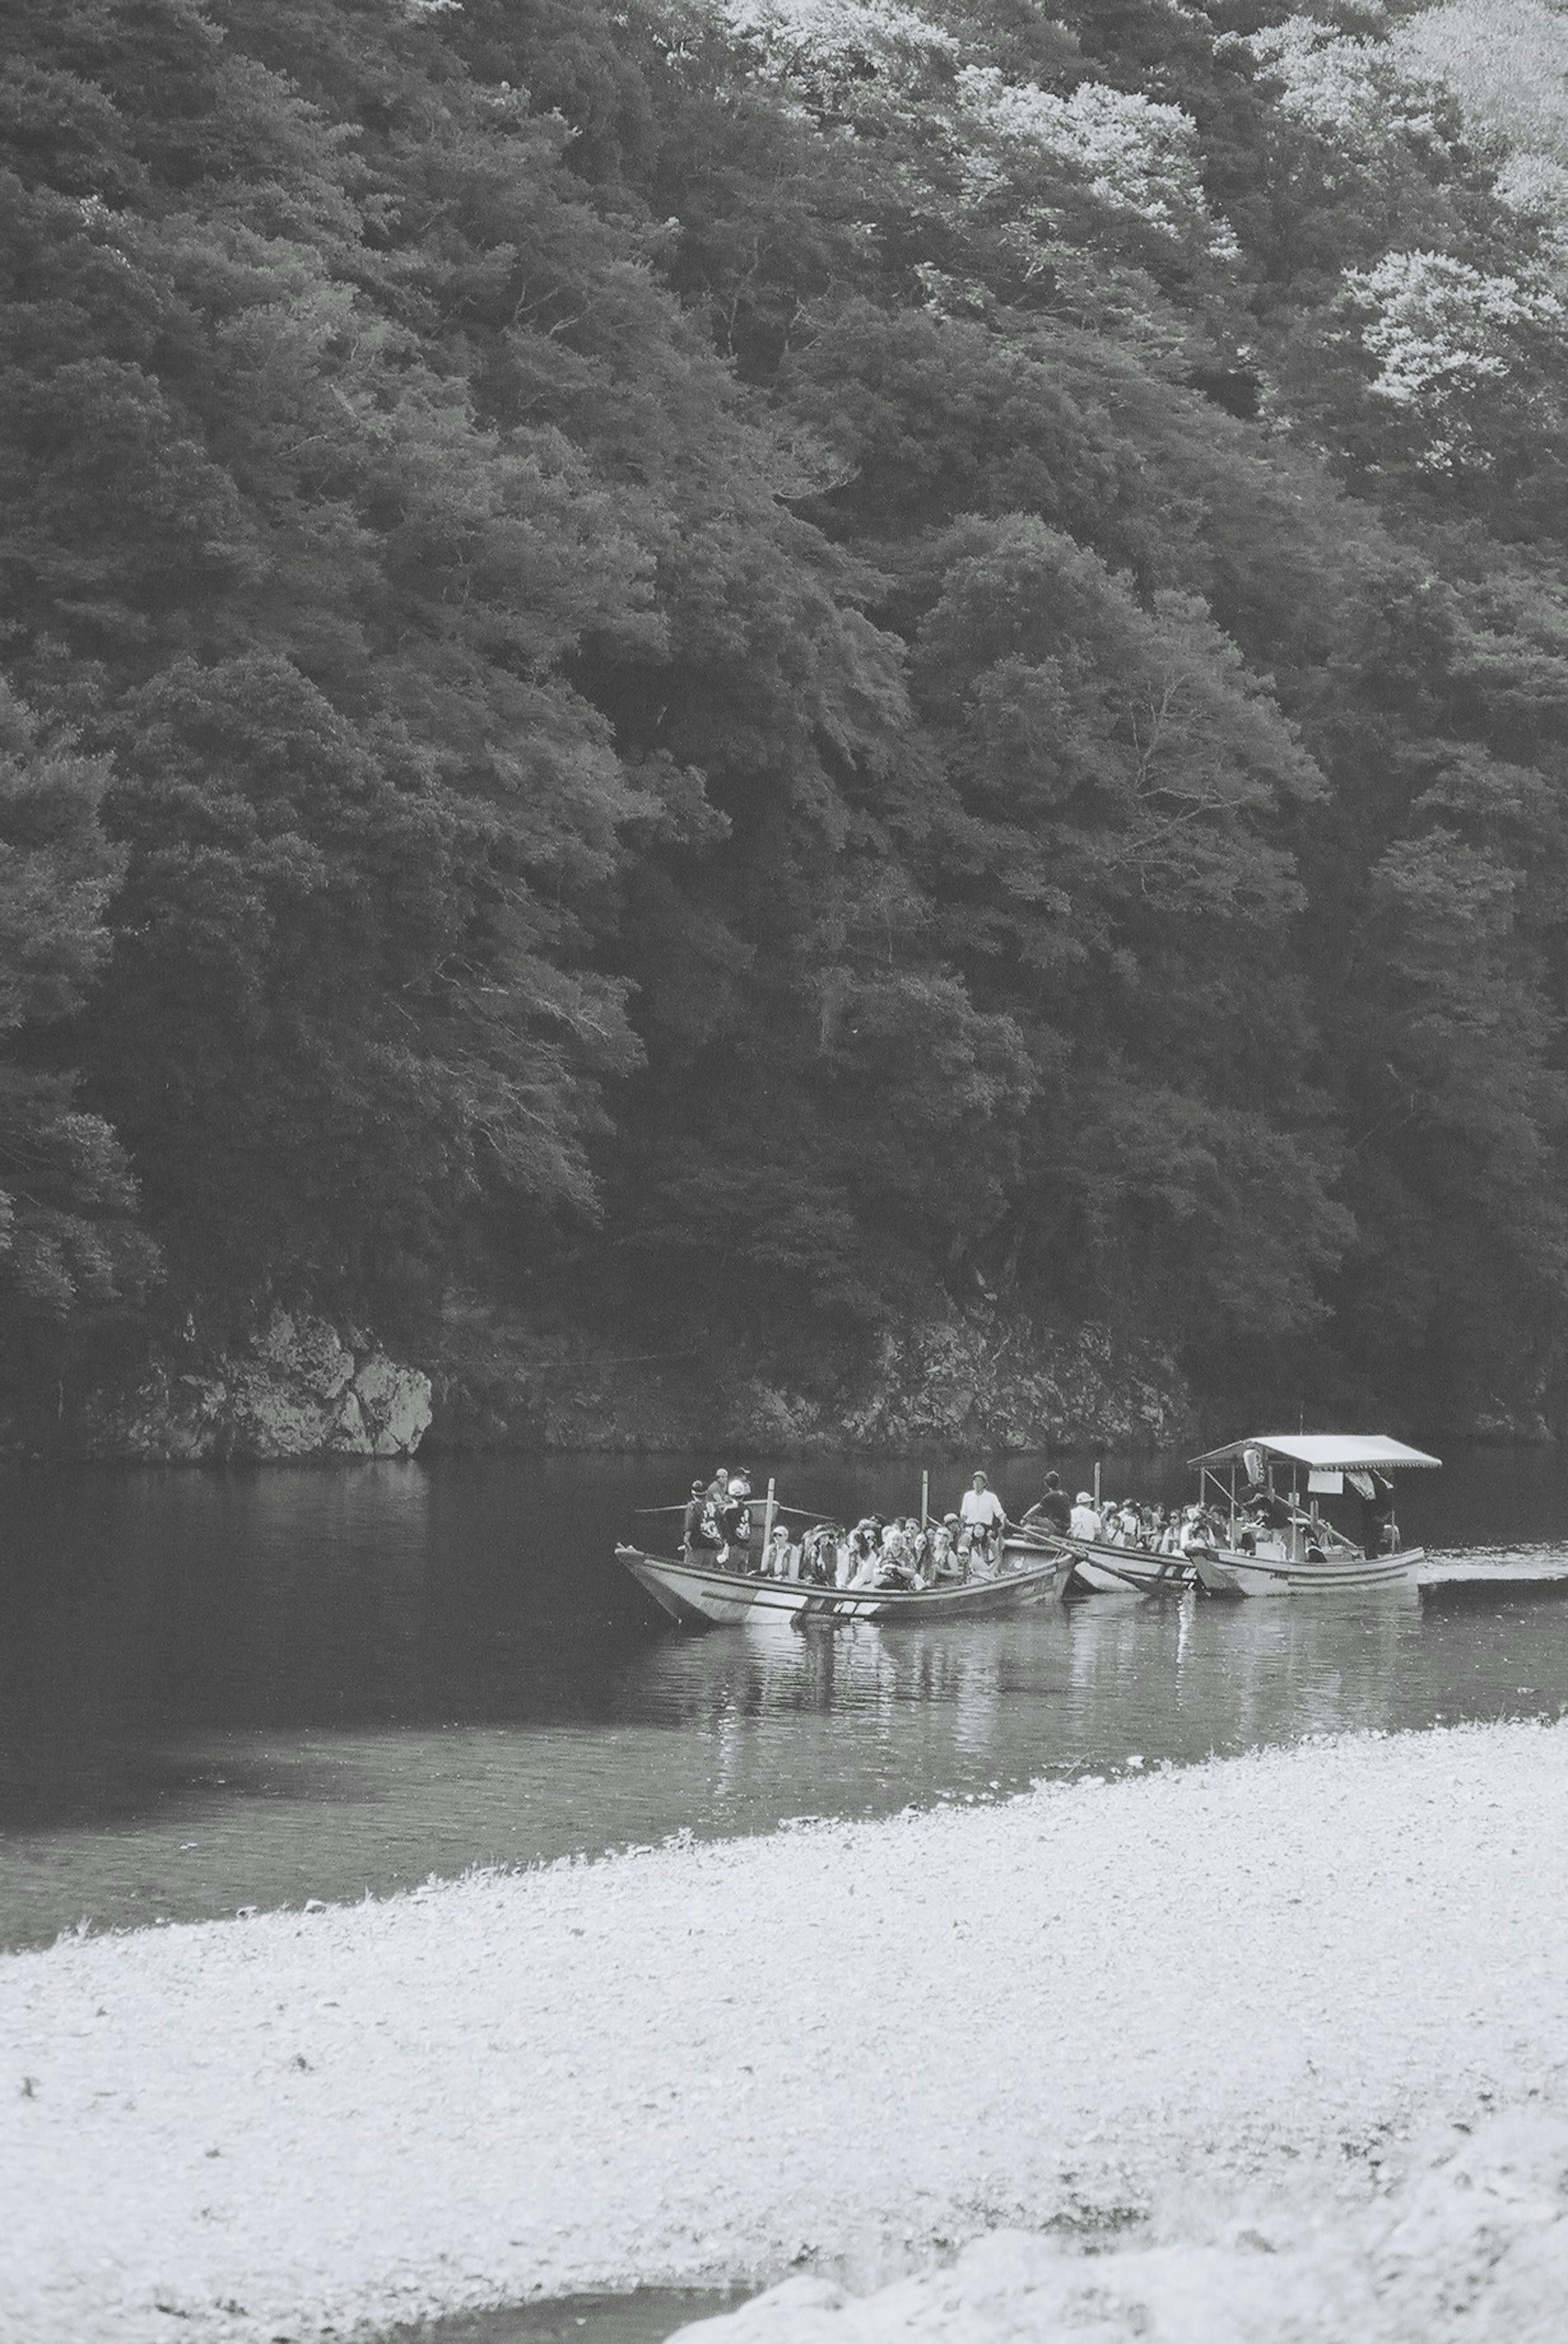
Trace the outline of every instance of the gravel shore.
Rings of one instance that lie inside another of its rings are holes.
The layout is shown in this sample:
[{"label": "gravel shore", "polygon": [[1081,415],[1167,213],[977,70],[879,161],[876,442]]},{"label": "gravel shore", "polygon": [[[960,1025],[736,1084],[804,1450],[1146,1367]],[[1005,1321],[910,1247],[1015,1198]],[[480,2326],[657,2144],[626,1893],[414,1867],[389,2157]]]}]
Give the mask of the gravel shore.
[{"label": "gravel shore", "polygon": [[[1452,2157],[1508,2124],[1519,2198],[1548,2207],[1532,2238],[1561,2237],[1568,2099],[1568,1728],[1518,1725],[1311,1744],[1186,1771],[1043,1789],[1010,1803],[473,1878],[389,1902],[71,1942],[0,1963],[0,2329],[15,2344],[343,2337],[358,2325],[572,2289],[815,2273],[872,2288],[1000,2227],[1037,2234],[983,2254],[1048,2257],[1053,2270],[1133,2273],[1149,2255],[1203,2259],[1229,2321],[1149,2333],[1243,2338],[1242,2297],[1270,2298],[1257,2268],[1333,2270],[1346,2319],[1357,2297],[1346,2260],[1452,2181]],[[739,2318],[781,2338],[802,2319],[848,2344],[869,2310],[795,2292]],[[1438,2302],[1421,2337],[1534,2334],[1475,2325]],[[1305,2336],[1350,2336],[1324,2314]]]}]

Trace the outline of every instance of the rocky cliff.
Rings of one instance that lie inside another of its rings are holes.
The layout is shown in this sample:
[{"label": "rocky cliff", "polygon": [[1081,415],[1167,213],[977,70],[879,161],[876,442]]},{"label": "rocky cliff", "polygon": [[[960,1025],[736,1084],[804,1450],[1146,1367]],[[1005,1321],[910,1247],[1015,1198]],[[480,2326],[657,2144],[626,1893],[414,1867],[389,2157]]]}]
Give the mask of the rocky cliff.
[{"label": "rocky cliff", "polygon": [[1086,1445],[1151,1449],[1186,1437],[1195,1411],[1172,1361],[1152,1346],[1114,1341],[1103,1328],[1049,1329],[982,1311],[905,1327],[855,1361],[824,1360],[812,1381],[742,1347],[630,1350],[578,1325],[546,1328],[470,1296],[450,1300],[429,1351],[414,1365],[395,1360],[369,1335],[302,1311],[274,1310],[246,1340],[215,1350],[191,1330],[121,1379],[59,1392],[0,1421],[0,1456],[185,1462],[410,1456],[425,1441],[446,1449],[632,1452],[736,1444],[774,1455],[823,1451],[939,1455]]},{"label": "rocky cliff", "polygon": [[366,1333],[339,1331],[320,1318],[278,1309],[245,1342],[215,1353],[188,1330],[186,1340],[155,1355],[136,1376],[69,1397],[62,1390],[53,1409],[20,1412],[0,1432],[0,1453],[123,1461],[276,1460],[318,1457],[393,1458],[413,1454],[431,1421],[431,1385],[425,1372],[395,1361]]},{"label": "rocky cliff", "polygon": [[[1200,1403],[1160,1347],[1092,1324],[1060,1328],[981,1307],[904,1325],[859,1357],[816,1355],[769,1358],[746,1342],[648,1344],[577,1321],[547,1323],[470,1294],[454,1294],[414,1361],[393,1358],[370,1333],[298,1309],[274,1308],[244,1339],[215,1348],[188,1329],[132,1370],[0,1406],[0,1458],[187,1462],[411,1456],[420,1450],[630,1453],[728,1447],[776,1456],[833,1452],[937,1457],[1057,1448],[1155,1449],[1179,1444],[1204,1429]],[[1478,1392],[1422,1414],[1420,1433],[1495,1442],[1547,1442],[1563,1437],[1561,1399],[1540,1392],[1520,1400]],[[1330,1415],[1389,1415],[1365,1399],[1343,1394]]]},{"label": "rocky cliff", "polygon": [[576,1329],[546,1329],[470,1298],[450,1303],[430,1361],[436,1396],[432,1441],[456,1448],[634,1450],[673,1450],[716,1442],[780,1455],[824,1450],[922,1455],[1085,1445],[1149,1448],[1184,1438],[1195,1420],[1193,1404],[1171,1359],[1150,1344],[1115,1341],[1102,1327],[1057,1329],[983,1310],[914,1324],[885,1336],[868,1359],[826,1364],[811,1385],[739,1348],[622,1351]]}]

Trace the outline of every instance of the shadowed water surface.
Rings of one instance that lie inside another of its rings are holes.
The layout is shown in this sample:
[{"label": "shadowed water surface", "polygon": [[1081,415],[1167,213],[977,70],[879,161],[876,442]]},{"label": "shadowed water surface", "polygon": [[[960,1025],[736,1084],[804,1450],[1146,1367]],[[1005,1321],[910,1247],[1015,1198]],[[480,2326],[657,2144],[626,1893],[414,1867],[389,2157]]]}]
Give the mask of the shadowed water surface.
[{"label": "shadowed water surface", "polygon": [[[1261,1603],[1103,1596],[1000,1622],[798,1634],[775,1627],[688,1638],[672,1630],[610,1557],[616,1539],[634,1531],[658,1544],[660,1522],[635,1515],[686,1488],[693,1460],[492,1460],[203,1472],[133,1471],[22,1476],[0,1485],[0,1937],[10,1945],[43,1942],[78,1922],[112,1926],[380,1893],[478,1864],[527,1862],[694,1833],[753,1833],[801,1814],[864,1815],[1011,1792],[1041,1776],[1191,1760],[1318,1733],[1557,1713],[1568,1704],[1568,1591],[1500,1576],[1512,1561],[1568,1561],[1568,1484],[1553,1454],[1489,1451],[1403,1485],[1406,1533],[1446,1549],[1485,1548],[1479,1578],[1404,1596]],[[916,1509],[919,1477],[905,1467],[787,1468],[785,1492],[825,1511]],[[1106,1486],[1160,1496],[1186,1487],[1180,1467],[1110,1460]],[[1015,1511],[1037,1491],[1039,1462],[1015,1459],[996,1475]],[[960,1480],[946,1473],[933,1494],[951,1505]]]}]

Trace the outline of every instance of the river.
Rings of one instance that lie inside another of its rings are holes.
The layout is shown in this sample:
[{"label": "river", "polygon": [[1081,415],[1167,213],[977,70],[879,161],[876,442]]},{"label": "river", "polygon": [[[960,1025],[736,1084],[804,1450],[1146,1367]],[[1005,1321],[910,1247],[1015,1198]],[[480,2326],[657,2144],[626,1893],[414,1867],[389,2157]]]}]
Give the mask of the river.
[{"label": "river", "polygon": [[[1473,1561],[1476,1577],[1417,1593],[1322,1603],[1095,1597],[1015,1619],[934,1631],[863,1628],[803,1637],[777,1629],[682,1636],[612,1561],[618,1537],[661,1538],[659,1519],[637,1512],[678,1499],[708,1460],[454,1460],[326,1467],[25,1473],[0,1482],[0,1944],[45,1944],[62,1931],[216,1917],[242,1909],[379,1894],[474,1864],[526,1863],[664,1838],[764,1831],[804,1814],[869,1815],[941,1800],[995,1799],[1039,1778],[1178,1763],[1311,1734],[1560,1712],[1568,1707],[1568,1587],[1500,1576],[1505,1556],[1568,1561],[1568,1474],[1555,1451],[1471,1450],[1401,1485],[1405,1535]],[[780,1466],[782,1493],[827,1512],[917,1509],[919,1472],[895,1464]],[[1108,1459],[1106,1489],[1158,1497],[1186,1489],[1180,1464]],[[1010,1459],[993,1476],[1014,1510],[1037,1491],[1040,1461]],[[934,1476],[935,1500],[955,1504],[960,1475]],[[1092,1470],[1067,1458],[1069,1488]]]}]

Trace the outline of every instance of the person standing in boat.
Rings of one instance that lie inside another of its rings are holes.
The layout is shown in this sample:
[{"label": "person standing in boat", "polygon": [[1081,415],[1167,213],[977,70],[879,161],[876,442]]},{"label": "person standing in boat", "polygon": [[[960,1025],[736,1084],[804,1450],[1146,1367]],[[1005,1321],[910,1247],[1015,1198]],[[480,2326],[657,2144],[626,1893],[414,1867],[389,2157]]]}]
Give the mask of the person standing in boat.
[{"label": "person standing in boat", "polygon": [[1361,1526],[1364,1555],[1369,1560],[1376,1560],[1389,1541],[1387,1534],[1394,1518],[1394,1487],[1391,1480],[1372,1469],[1352,1470],[1347,1477],[1360,1497]]},{"label": "person standing in boat", "polygon": [[708,1503],[706,1487],[701,1480],[694,1480],[691,1485],[691,1493],[683,1512],[683,1551],[687,1560],[692,1560],[699,1549],[710,1543],[703,1535]]},{"label": "person standing in boat", "polygon": [[994,1569],[1000,1559],[1001,1536],[1007,1517],[1000,1498],[989,1487],[984,1471],[976,1471],[960,1502],[961,1531],[967,1534],[972,1569],[982,1561],[987,1569]]},{"label": "person standing in boat", "polygon": [[1062,1488],[1058,1474],[1053,1470],[1047,1473],[1041,1496],[1026,1512],[1022,1519],[1022,1528],[1066,1536],[1070,1530],[1071,1504]]},{"label": "person standing in boat", "polygon": [[1101,1540],[1102,1532],[1101,1516],[1094,1506],[1090,1491],[1079,1490],[1069,1516],[1069,1534],[1076,1541],[1097,1542]]},{"label": "person standing in boat", "polygon": [[751,1567],[752,1521],[750,1503],[752,1490],[749,1472],[744,1467],[729,1476],[722,1516],[724,1541],[729,1549],[732,1567],[744,1571]]}]

